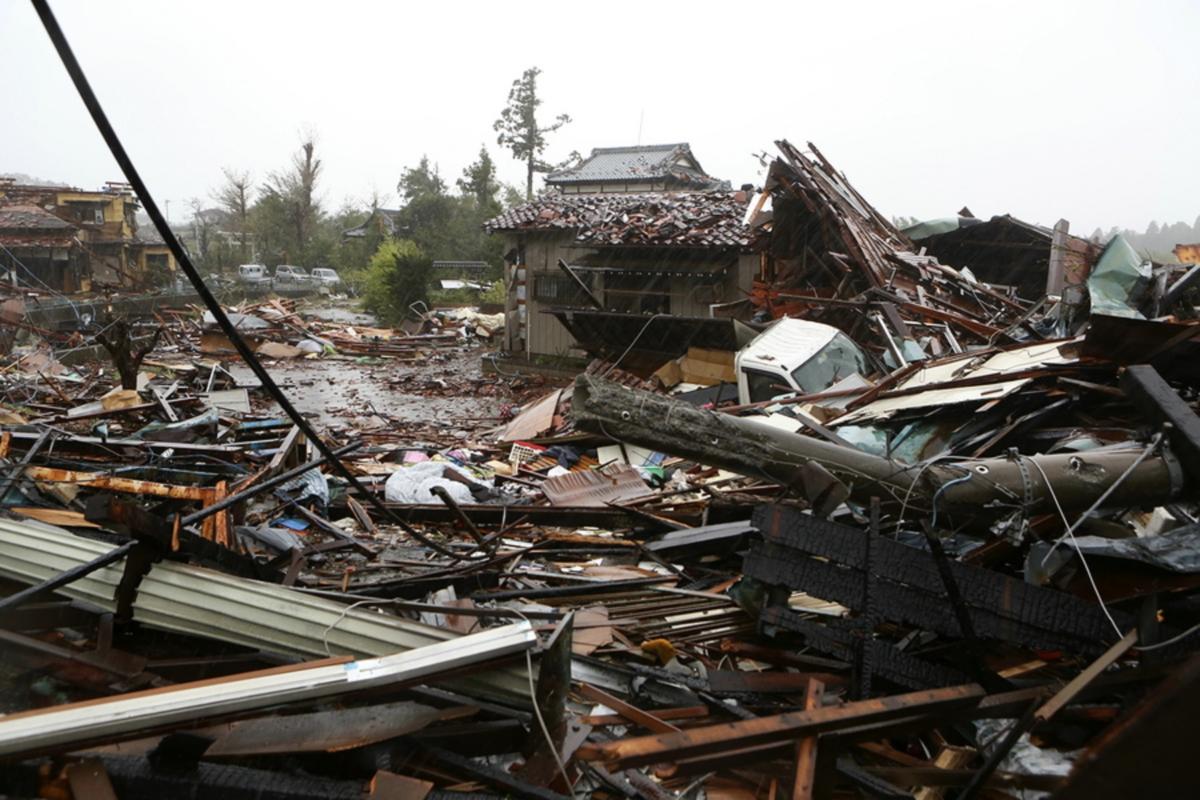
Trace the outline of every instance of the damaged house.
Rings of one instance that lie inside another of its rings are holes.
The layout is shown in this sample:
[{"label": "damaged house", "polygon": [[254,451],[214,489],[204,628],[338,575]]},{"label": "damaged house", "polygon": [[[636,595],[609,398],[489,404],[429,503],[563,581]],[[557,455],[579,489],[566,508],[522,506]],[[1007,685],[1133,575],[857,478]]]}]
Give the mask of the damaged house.
[{"label": "damaged house", "polygon": [[[746,192],[727,190],[727,184],[704,174],[685,144],[656,147],[599,149],[574,169],[551,174],[547,182],[554,188],[533,202],[512,209],[484,223],[486,231],[505,236],[509,271],[507,352],[529,359],[582,355],[581,343],[594,352],[597,338],[613,337],[620,342],[629,341],[653,314],[708,319],[714,306],[746,297],[757,270],[758,258],[751,254],[743,217],[749,197]],[[647,332],[649,338],[664,335],[665,329]]]},{"label": "damaged house", "polygon": [[923,222],[903,230],[913,242],[943,263],[969,269],[974,276],[986,283],[1011,287],[1024,299],[1035,300],[1046,294],[1060,294],[1066,286],[1081,286],[1103,248],[1093,241],[1069,234],[1067,220],[1060,220],[1053,229],[1024,221],[1007,214],[994,216],[987,220],[977,219],[965,208],[955,217]]},{"label": "damaged house", "polygon": [[507,237],[510,270],[509,313],[515,316],[507,328],[507,351],[527,357],[580,355],[579,344],[606,329],[636,332],[652,314],[710,318],[712,307],[746,296],[757,270],[758,259],[750,253],[742,217],[748,194],[727,191],[620,195],[550,193],[488,221],[487,230]]},{"label": "damaged house", "polygon": [[76,226],[35,205],[0,206],[0,268],[4,274],[4,283],[10,286],[24,285],[34,288],[50,288],[56,291],[69,292],[87,290],[90,285],[90,278],[85,269],[85,259]]},{"label": "damaged house", "polygon": [[[140,239],[136,215],[141,205],[127,184],[108,182],[101,191],[87,191],[65,186],[22,184],[9,180],[0,180],[0,207],[34,207],[68,224],[74,230],[78,251],[78,270],[70,281],[49,285],[57,291],[88,291],[95,285],[129,288],[161,283],[177,267],[164,243],[154,238]],[[71,270],[57,267],[50,271],[65,275]],[[63,263],[60,247],[59,254],[51,259]],[[42,288],[34,281],[32,288]]]},{"label": "damaged house", "polygon": [[665,192],[682,191],[717,191],[731,189],[729,182],[714,178],[705,172],[692,152],[689,143],[603,148],[594,148],[589,156],[570,168],[550,173],[546,179],[547,186],[564,194]]}]

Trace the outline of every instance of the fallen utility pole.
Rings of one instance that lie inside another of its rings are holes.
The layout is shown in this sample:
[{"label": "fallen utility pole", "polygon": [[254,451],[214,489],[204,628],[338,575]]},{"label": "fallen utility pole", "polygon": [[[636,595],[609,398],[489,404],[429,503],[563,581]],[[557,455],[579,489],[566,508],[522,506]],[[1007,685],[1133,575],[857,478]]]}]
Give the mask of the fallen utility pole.
[{"label": "fallen utility pole", "polygon": [[761,477],[801,490],[812,500],[828,489],[826,472],[841,481],[854,499],[866,504],[874,494],[929,505],[936,496],[940,510],[958,508],[976,511],[990,503],[1000,503],[1009,508],[1026,496],[1030,501],[1025,513],[1053,513],[1055,497],[1065,510],[1083,510],[1112,488],[1107,501],[1113,505],[1158,505],[1169,501],[1181,491],[1184,478],[1165,449],[1137,464],[1141,449],[980,459],[917,465],[909,465],[837,444],[762,425],[754,421],[696,407],[681,401],[582,374],[576,381],[571,412],[579,429],[743,474]]}]

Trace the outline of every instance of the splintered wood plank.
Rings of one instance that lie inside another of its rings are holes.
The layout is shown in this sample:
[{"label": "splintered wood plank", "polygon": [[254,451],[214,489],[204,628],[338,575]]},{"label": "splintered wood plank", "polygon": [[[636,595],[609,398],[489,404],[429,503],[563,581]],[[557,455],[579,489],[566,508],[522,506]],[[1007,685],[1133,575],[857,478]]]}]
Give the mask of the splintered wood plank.
[{"label": "splintered wood plank", "polygon": [[[812,800],[815,783],[818,739],[814,734],[803,738],[796,743],[796,765],[793,785],[792,800]],[[804,711],[812,711],[820,707],[825,687],[820,680],[810,679],[805,694]]]}]

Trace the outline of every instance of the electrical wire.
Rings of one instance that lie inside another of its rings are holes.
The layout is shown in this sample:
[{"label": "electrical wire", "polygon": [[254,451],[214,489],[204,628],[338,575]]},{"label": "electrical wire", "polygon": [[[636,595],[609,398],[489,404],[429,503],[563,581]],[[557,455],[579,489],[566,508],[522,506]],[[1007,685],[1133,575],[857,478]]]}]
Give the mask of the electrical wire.
[{"label": "electrical wire", "polygon": [[1167,640],[1149,645],[1137,646],[1135,649],[1142,652],[1156,650],[1174,644],[1191,635],[1200,629],[1200,622],[1185,631]]},{"label": "electrical wire", "polygon": [[938,512],[938,502],[941,496],[946,490],[955,485],[967,482],[972,479],[974,473],[969,473],[965,475],[947,482],[938,487],[933,496],[931,502],[932,510],[931,508],[930,528],[936,528],[936,523]]},{"label": "electrical wire", "polygon": [[30,0],[92,119],[135,194],[182,270],[228,339],[271,397],[321,454],[335,471],[388,520],[417,541],[442,555],[457,561],[470,559],[432,540],[409,525],[382,502],[375,493],[367,490],[347,467],[338,459],[329,445],[320,438],[312,426],[296,409],[252,351],[206,284],[170,228],[107,117],[46,0]]},{"label": "electrical wire", "polygon": [[1076,550],[1092,589],[1103,612],[1112,626],[1119,640],[1125,635],[1109,611],[1085,557],[1072,530],[1070,522],[1061,505],[1046,473],[1038,462],[1030,457],[1029,461],[1042,476],[1049,494],[1062,520],[1067,527],[1067,532],[1064,536],[1069,536]]},{"label": "electrical wire", "polygon": [[661,317],[666,317],[671,315],[658,313],[650,317],[642,327],[626,349],[618,358],[604,373],[601,377],[605,377],[615,369],[632,350],[653,321]]}]

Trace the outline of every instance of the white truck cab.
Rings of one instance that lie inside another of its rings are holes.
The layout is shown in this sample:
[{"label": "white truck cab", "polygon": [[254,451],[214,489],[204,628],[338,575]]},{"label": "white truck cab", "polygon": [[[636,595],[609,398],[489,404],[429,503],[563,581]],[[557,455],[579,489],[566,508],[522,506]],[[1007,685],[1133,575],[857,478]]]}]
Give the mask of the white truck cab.
[{"label": "white truck cab", "polygon": [[789,318],[784,318],[777,321],[738,352],[735,358],[739,403],[744,404],[766,401],[791,392],[817,393],[854,373],[865,376],[870,370],[866,356],[854,342],[837,328],[821,323]]}]

